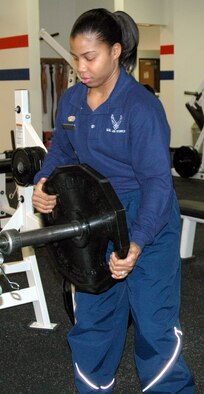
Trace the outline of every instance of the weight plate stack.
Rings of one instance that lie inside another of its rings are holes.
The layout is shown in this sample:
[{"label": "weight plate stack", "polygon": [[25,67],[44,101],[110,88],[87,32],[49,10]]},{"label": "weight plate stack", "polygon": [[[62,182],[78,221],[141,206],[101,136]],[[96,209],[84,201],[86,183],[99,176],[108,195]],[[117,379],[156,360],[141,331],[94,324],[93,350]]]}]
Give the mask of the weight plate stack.
[{"label": "weight plate stack", "polygon": [[32,185],[33,185],[33,180],[36,173],[40,170],[46,153],[44,149],[40,147],[29,147],[25,148],[19,148],[15,150],[13,154],[11,168],[12,166],[12,172],[13,178],[18,185],[26,187]]}]

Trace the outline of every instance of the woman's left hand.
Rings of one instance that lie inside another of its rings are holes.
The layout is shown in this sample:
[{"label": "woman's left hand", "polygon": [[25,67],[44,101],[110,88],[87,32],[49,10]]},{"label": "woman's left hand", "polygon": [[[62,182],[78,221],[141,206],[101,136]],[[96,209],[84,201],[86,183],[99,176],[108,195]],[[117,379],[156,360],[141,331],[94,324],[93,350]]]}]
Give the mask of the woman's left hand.
[{"label": "woman's left hand", "polygon": [[130,245],[129,251],[127,257],[124,259],[120,259],[115,252],[112,252],[111,256],[110,257],[110,262],[109,267],[111,272],[114,279],[122,279],[126,277],[133,269],[136,263],[138,258],[141,253],[141,249],[136,243],[132,242]]}]

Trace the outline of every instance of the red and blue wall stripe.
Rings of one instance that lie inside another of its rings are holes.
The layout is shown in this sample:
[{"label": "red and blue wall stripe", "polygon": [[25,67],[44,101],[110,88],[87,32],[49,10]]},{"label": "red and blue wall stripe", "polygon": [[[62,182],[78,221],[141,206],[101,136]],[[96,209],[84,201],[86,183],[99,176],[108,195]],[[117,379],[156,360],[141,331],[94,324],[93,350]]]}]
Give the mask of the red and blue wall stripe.
[{"label": "red and blue wall stripe", "polygon": [[[0,38],[0,50],[29,47],[29,44],[28,39],[28,35],[17,35],[19,36],[14,36],[10,37]],[[28,80],[30,79],[30,75],[29,68],[22,68],[20,69],[1,69],[0,72],[0,81],[23,80]],[[173,55],[174,53],[174,45],[162,45],[160,48],[160,54],[161,56],[165,55]],[[172,70],[161,70],[160,73],[160,80],[173,80],[174,78],[174,71]]]},{"label": "red and blue wall stripe", "polygon": [[[173,55],[174,53],[174,45],[162,45],[160,48],[160,56],[164,56]],[[172,70],[161,70],[160,73],[160,80],[174,80],[174,71]]]},{"label": "red and blue wall stripe", "polygon": [[[17,35],[19,36],[15,36],[0,38],[0,50],[5,50],[17,48],[24,48],[29,46],[29,44],[28,35]],[[29,68],[21,68],[19,69],[0,69],[0,81],[28,80],[30,79],[30,75]]]}]

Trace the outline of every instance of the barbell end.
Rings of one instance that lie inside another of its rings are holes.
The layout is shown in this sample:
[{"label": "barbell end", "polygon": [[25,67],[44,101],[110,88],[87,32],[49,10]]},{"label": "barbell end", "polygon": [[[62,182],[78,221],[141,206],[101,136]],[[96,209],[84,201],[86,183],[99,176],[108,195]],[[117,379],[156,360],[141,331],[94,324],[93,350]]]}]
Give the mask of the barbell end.
[{"label": "barbell end", "polygon": [[11,230],[6,230],[1,232],[0,235],[0,251],[2,254],[9,255],[14,251],[20,248],[21,246],[21,239],[19,231],[15,229],[9,229]]}]

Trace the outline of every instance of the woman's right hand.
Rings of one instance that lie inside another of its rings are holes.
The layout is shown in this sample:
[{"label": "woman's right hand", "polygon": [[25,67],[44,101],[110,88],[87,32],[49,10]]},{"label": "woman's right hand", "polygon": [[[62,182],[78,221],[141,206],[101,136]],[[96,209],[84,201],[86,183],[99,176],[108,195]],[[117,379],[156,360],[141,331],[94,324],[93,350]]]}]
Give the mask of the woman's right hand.
[{"label": "woman's right hand", "polygon": [[39,182],[35,186],[33,191],[32,202],[33,206],[41,213],[51,213],[56,204],[56,195],[49,195],[42,190],[43,186],[47,179],[45,178],[41,178]]}]

